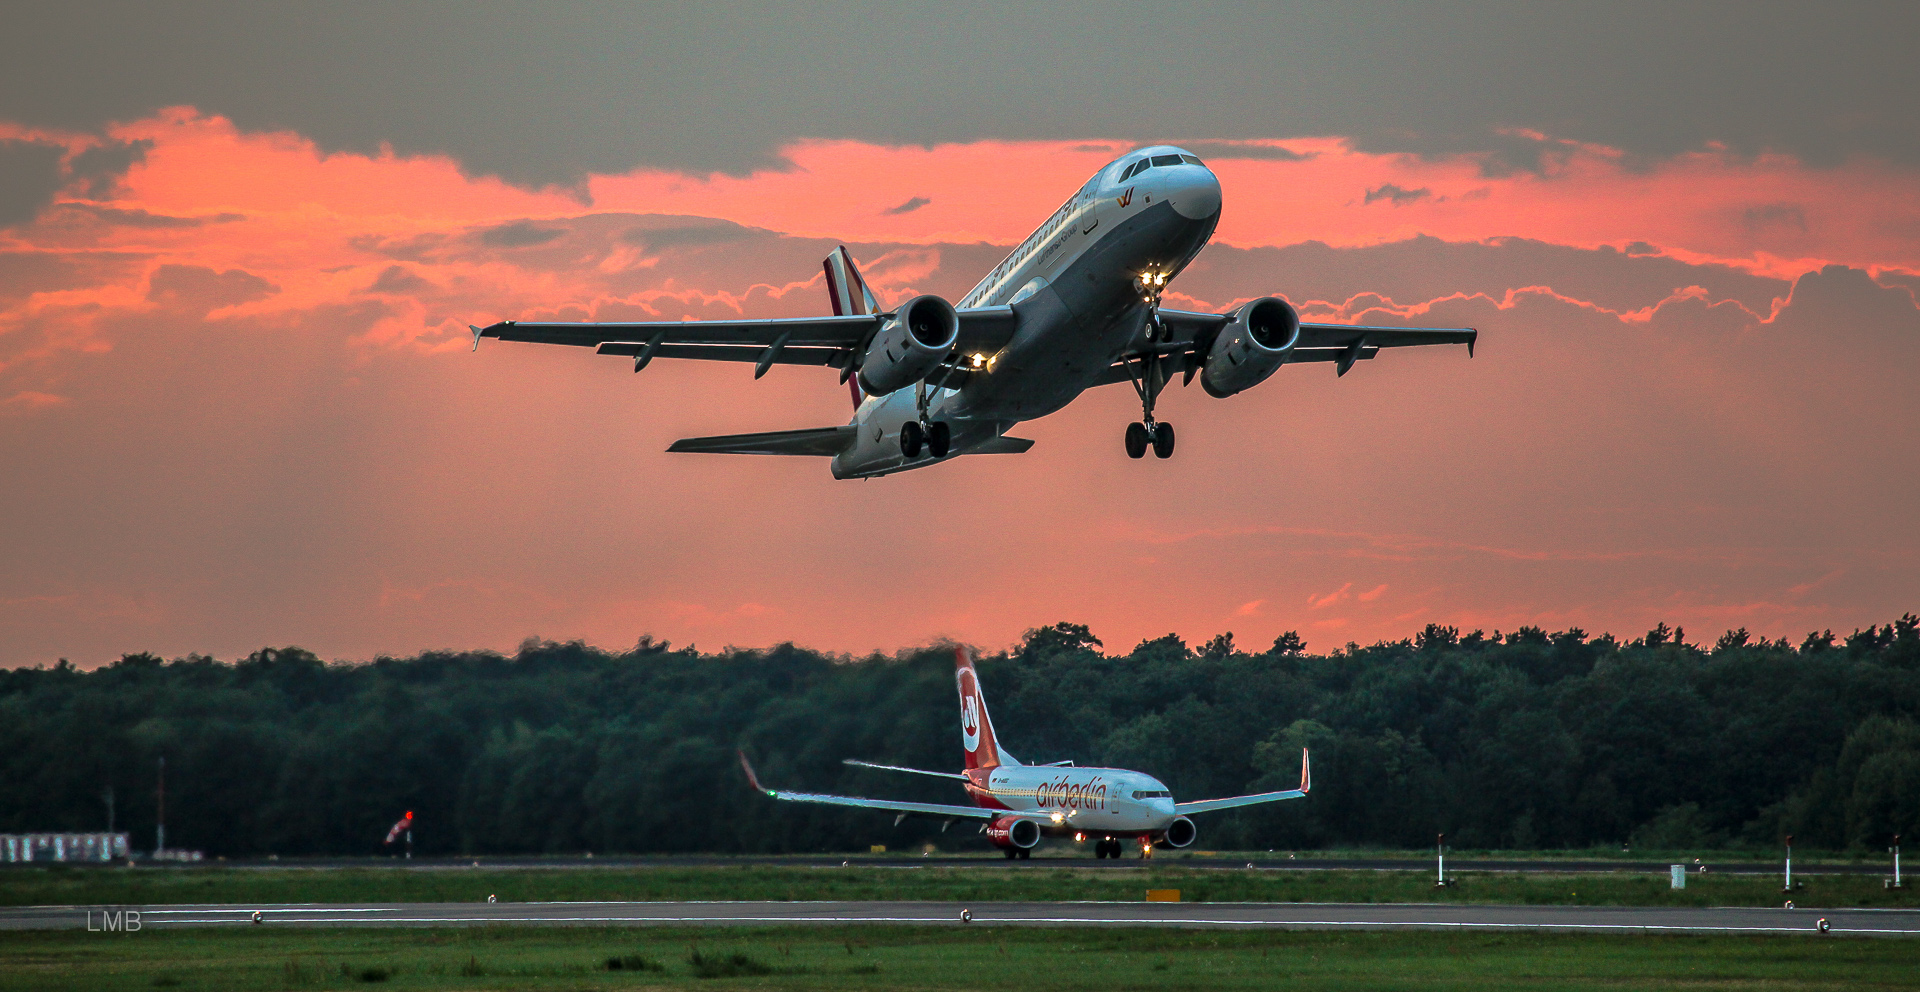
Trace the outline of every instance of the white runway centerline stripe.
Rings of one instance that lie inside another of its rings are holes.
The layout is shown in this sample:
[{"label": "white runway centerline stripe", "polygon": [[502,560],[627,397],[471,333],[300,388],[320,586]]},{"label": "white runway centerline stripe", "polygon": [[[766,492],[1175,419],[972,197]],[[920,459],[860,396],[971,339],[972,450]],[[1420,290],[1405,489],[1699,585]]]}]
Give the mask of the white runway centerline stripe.
[{"label": "white runway centerline stripe", "polygon": [[[1064,926],[1395,930],[1453,930],[1630,933],[1816,934],[1819,920],[1827,917],[1833,934],[1898,937],[1920,935],[1920,913],[1912,910],[1780,909],[1765,907],[1611,907],[1414,904],[1320,904],[1194,903],[1172,906],[1111,902],[1012,903],[766,902],[579,902],[483,903],[472,902],[368,905],[283,904],[78,907],[0,907],[0,929],[77,929],[94,926],[96,913],[137,914],[145,927],[310,926],[335,927],[510,925],[658,926],[833,925]],[[962,910],[970,912],[971,924],[961,921]]]}]

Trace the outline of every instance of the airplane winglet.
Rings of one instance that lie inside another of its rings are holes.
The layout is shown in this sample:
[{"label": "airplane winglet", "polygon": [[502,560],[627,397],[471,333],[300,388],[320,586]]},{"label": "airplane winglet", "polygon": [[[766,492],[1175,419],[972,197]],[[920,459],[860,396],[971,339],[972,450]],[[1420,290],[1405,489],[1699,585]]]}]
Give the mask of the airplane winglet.
[{"label": "airplane winglet", "polygon": [[482,328],[477,325],[470,324],[469,327],[472,333],[472,351],[477,352],[477,348],[482,335]]},{"label": "airplane winglet", "polygon": [[776,790],[766,789],[759,781],[743,750],[736,749],[737,756],[750,785],[755,791],[763,793],[769,796],[777,796]]},{"label": "airplane winglet", "polygon": [[1299,791],[1304,795],[1310,791],[1311,783],[1309,757],[1308,750],[1303,747],[1302,758],[1302,776],[1301,785]]}]

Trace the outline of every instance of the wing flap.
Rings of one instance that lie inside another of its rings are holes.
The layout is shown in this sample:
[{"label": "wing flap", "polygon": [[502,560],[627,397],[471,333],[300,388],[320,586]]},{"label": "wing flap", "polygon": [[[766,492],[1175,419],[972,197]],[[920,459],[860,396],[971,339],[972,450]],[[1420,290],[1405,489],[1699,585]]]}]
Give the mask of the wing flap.
[{"label": "wing flap", "polygon": [[[662,344],[653,349],[653,358],[690,359],[759,363],[766,355],[768,346],[754,345]],[[785,346],[780,349],[773,359],[773,364],[813,366],[837,366],[843,363],[848,352],[842,349],[813,346]],[[597,354],[631,357],[638,357],[648,348],[647,342],[609,341],[597,345]]]},{"label": "wing flap", "polygon": [[1299,348],[1349,348],[1357,344],[1364,348],[1385,348],[1459,343],[1468,345],[1470,355],[1477,338],[1477,330],[1472,328],[1413,328],[1311,323],[1300,324]]},{"label": "wing flap", "polygon": [[[846,352],[863,346],[891,314],[855,314],[794,318],[687,321],[598,322],[500,321],[475,331],[475,347],[481,338],[598,348],[604,354],[635,356],[655,335],[663,335],[656,356],[745,361],[756,361],[768,346],[784,341],[779,364],[832,364],[813,351]],[[957,356],[991,356],[1007,344],[1016,328],[1017,316],[1009,305],[957,310],[960,327],[956,348]],[[740,349],[754,353],[743,359],[733,351],[682,350],[691,346]]]},{"label": "wing flap", "polygon": [[856,428],[851,425],[832,427],[678,439],[667,450],[674,453],[718,453],[817,456],[834,456],[845,450],[855,439]]},{"label": "wing flap", "polygon": [[880,315],[855,314],[846,316],[729,320],[636,322],[558,322],[502,321],[481,330],[480,336],[503,340],[592,347],[608,342],[645,341],[664,330],[666,344],[749,345],[766,346],[787,334],[789,345],[800,346],[848,347],[862,342],[881,323]]}]

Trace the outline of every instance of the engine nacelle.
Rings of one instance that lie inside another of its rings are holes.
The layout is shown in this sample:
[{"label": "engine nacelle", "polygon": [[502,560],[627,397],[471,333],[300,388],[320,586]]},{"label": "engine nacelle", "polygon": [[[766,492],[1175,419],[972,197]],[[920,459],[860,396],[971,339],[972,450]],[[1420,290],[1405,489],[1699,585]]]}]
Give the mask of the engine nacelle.
[{"label": "engine nacelle", "polygon": [[1204,389],[1215,398],[1223,398],[1255,386],[1273,374],[1287,359],[1299,338],[1299,315],[1285,300],[1269,297],[1253,301],[1239,310],[1232,321],[1220,330],[1206,359],[1201,378]]},{"label": "engine nacelle", "polygon": [[1192,844],[1197,837],[1197,826],[1186,816],[1179,816],[1169,823],[1160,839],[1161,843],[1170,848],[1185,848]]},{"label": "engine nacelle", "polygon": [[939,296],[925,295],[913,299],[902,305],[873,338],[861,364],[858,380],[862,389],[870,395],[885,395],[924,379],[951,353],[957,341],[959,322],[954,308]]},{"label": "engine nacelle", "polygon": [[1041,831],[1037,822],[1030,818],[1004,816],[990,822],[986,829],[987,836],[992,843],[1003,849],[1029,850],[1037,846],[1041,838]]}]

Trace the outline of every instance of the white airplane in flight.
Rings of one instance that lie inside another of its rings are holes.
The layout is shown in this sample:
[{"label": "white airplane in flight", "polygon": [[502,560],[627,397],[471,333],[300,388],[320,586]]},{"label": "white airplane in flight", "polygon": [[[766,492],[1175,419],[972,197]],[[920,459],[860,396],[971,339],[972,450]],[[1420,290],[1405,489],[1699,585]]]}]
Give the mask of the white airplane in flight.
[{"label": "white airplane in flight", "polygon": [[1043,836],[1095,839],[1096,858],[1121,858],[1127,838],[1135,840],[1143,857],[1150,857],[1153,847],[1185,848],[1198,836],[1190,814],[1306,797],[1311,785],[1307,750],[1303,750],[1299,789],[1177,804],[1165,784],[1141,772],[1112,768],[1079,768],[1066,761],[1036,766],[1024,765],[999,745],[971,659],[965,649],[955,649],[965,767],[964,773],[922,770],[847,759],[844,764],[962,781],[973,806],[948,805],[781,791],[763,787],[743,752],[738,757],[752,787],[774,799],[888,810],[900,813],[982,821],[982,832],[1011,859],[1028,857]]},{"label": "white airplane in flight", "polygon": [[1005,434],[1017,424],[1058,411],[1091,386],[1130,382],[1141,400],[1143,419],[1126,427],[1127,455],[1169,457],[1174,449],[1174,428],[1154,416],[1159,395],[1175,374],[1187,385],[1197,373],[1208,394],[1222,399],[1261,383],[1285,364],[1331,362],[1339,375],[1386,347],[1464,342],[1471,354],[1478,332],[1469,328],[1406,328],[1302,323],[1293,305],[1277,297],[1258,298],[1221,315],[1160,308],[1163,290],[1204,247],[1218,224],[1222,200],[1219,181],[1199,158],[1175,146],[1154,146],[1129,153],[1104,167],[957,303],[923,294],[884,312],[843,246],[826,258],[825,273],[833,317],[621,323],[506,321],[472,329],[476,350],[481,338],[597,347],[597,353],[632,357],[636,373],[657,357],[753,362],[757,379],[775,364],[827,366],[851,384],[856,411],[849,425],[678,440],[668,451],[829,456],[834,478],[869,478],[922,467],[964,454],[1026,452],[1034,442]]}]

